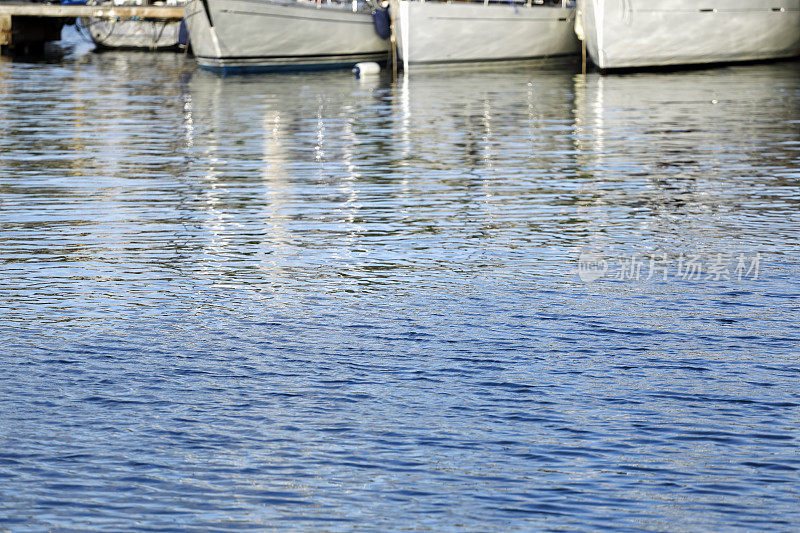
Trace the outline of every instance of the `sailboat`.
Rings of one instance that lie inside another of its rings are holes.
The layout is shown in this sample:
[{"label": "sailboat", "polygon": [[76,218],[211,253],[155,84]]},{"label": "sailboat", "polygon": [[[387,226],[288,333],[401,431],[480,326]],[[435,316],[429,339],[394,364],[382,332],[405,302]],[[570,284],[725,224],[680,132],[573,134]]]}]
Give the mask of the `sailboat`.
[{"label": "sailboat", "polygon": [[577,54],[580,49],[574,30],[575,5],[573,0],[483,0],[473,1],[399,0],[394,4],[398,54],[406,71],[415,66],[455,63],[495,62],[533,59]]},{"label": "sailboat", "polygon": [[328,0],[309,1],[299,0],[193,0],[187,5],[185,18],[193,51],[200,67],[223,74],[291,70],[314,70],[351,67],[360,62],[383,62],[388,58],[389,42],[378,36],[374,26],[371,5],[361,0],[354,0],[345,2]]},{"label": "sailboat", "polygon": [[[102,18],[90,18],[84,17],[77,20],[79,29],[89,36],[98,47],[104,49],[137,49],[158,50],[173,49],[179,47],[181,21],[171,20],[122,20]],[[140,6],[153,4],[152,0],[115,0],[109,5],[118,6]],[[187,0],[168,0],[158,4],[176,7],[184,5]],[[89,0],[86,5],[99,5],[103,3],[96,0]]]},{"label": "sailboat", "polygon": [[723,63],[784,58],[800,55],[800,0],[579,0],[579,32],[584,34],[588,51],[593,62],[601,69],[616,69],[678,65]]}]

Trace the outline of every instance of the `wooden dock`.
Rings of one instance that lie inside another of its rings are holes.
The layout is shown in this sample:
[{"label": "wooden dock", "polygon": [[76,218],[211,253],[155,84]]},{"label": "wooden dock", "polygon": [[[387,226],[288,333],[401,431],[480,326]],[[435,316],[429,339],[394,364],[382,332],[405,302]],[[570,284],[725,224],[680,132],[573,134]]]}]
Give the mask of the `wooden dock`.
[{"label": "wooden dock", "polygon": [[11,50],[36,51],[43,48],[45,42],[59,40],[65,20],[80,17],[124,20],[135,19],[167,21],[181,20],[184,15],[183,7],[149,5],[145,6],[116,6],[112,4],[105,4],[88,6],[84,5],[68,5],[25,3],[8,3],[0,2],[0,50],[5,51]]}]

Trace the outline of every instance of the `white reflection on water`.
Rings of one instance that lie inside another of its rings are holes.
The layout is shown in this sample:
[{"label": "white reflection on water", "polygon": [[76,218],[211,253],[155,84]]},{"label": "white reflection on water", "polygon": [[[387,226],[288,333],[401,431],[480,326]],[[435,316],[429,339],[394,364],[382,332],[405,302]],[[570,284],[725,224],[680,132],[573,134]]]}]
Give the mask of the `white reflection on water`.
[{"label": "white reflection on water", "polygon": [[[64,63],[0,63],[0,335],[4,347],[0,376],[0,528],[130,529],[132,516],[146,529],[258,527],[344,529],[360,522],[381,529],[464,530],[553,528],[751,529],[797,524],[796,501],[798,250],[800,64],[795,63],[603,78],[560,68],[416,75],[398,81],[356,82],[347,72],[221,79],[201,72],[180,55],[68,54]],[[711,280],[580,282],[576,259],[587,245],[613,258],[658,249],[669,254],[755,248],[764,252],[760,278],[735,284]]]}]

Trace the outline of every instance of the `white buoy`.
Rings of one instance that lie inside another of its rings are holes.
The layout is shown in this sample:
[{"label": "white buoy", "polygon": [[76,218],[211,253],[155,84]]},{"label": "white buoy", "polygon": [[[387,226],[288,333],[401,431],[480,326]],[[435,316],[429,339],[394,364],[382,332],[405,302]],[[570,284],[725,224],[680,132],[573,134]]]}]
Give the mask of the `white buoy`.
[{"label": "white buoy", "polygon": [[372,75],[379,75],[381,68],[379,64],[375,62],[362,62],[356,64],[352,71],[356,77],[360,77]]}]

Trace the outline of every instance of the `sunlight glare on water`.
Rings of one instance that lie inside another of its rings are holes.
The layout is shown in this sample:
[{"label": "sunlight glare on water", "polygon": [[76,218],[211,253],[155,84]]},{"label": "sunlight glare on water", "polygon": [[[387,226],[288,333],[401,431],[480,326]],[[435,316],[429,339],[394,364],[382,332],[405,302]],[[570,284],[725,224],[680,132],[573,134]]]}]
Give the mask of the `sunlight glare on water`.
[{"label": "sunlight glare on water", "polygon": [[220,78],[200,70],[183,54],[90,53],[82,45],[65,42],[62,60],[37,63],[0,61],[0,530],[234,529],[591,530],[790,530],[800,526],[798,471],[800,268],[800,62],[663,73],[582,77],[569,65],[478,72],[422,73],[398,80],[356,80],[347,72]]}]

